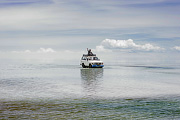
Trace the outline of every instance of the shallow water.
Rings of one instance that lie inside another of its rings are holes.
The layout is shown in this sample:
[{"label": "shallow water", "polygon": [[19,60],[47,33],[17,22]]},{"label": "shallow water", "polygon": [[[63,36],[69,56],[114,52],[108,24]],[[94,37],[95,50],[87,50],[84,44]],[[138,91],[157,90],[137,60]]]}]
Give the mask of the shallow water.
[{"label": "shallow water", "polygon": [[6,63],[0,64],[0,118],[7,119],[58,119],[62,118],[67,119],[180,119],[180,69],[179,65],[158,65],[118,64],[106,65],[103,69],[83,68],[77,65],[61,65],[57,63],[45,64],[47,63],[22,63]]},{"label": "shallow water", "polygon": [[1,101],[1,106],[0,117],[6,119],[11,119],[9,118],[18,119],[64,119],[118,119],[180,119],[180,107],[179,109],[180,104],[180,100],[178,99],[146,99],[140,98],[142,99],[69,99],[47,100],[42,100],[36,101],[32,100],[20,101]]}]

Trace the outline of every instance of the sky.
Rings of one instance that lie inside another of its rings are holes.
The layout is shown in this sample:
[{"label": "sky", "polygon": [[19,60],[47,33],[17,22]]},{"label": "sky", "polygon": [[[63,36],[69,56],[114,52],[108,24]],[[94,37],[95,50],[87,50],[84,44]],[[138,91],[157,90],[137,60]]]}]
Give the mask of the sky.
[{"label": "sky", "polygon": [[[179,55],[180,51],[180,1],[178,0],[153,0],[149,1],[145,0],[90,0],[19,0],[0,0],[0,57],[5,58],[9,56],[13,56],[13,58],[24,55],[26,58],[32,56],[36,58],[42,54],[45,56],[53,55],[52,57],[63,56],[69,59],[75,59],[83,54],[86,50],[86,48],[90,48],[95,52],[99,53],[105,59],[112,54],[119,55],[129,55],[133,56],[142,55],[151,55],[160,54],[164,56],[167,55]],[[73,56],[72,58],[67,56]]]}]

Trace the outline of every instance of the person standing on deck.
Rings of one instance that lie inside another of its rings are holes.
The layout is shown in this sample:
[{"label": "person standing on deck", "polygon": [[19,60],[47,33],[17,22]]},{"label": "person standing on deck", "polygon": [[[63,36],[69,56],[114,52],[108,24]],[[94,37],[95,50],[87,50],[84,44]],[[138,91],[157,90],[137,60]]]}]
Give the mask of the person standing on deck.
[{"label": "person standing on deck", "polygon": [[89,50],[87,47],[88,55],[88,56],[92,56],[93,54],[90,48]]}]

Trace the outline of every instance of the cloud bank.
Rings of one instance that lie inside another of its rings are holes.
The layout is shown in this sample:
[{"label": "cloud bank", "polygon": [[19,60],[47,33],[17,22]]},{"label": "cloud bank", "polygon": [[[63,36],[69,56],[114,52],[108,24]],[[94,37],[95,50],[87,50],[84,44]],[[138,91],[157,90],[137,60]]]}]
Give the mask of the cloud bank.
[{"label": "cloud bank", "polygon": [[179,51],[180,51],[180,46],[176,46],[172,48],[176,50]]},{"label": "cloud bank", "polygon": [[12,51],[12,53],[55,53],[56,51],[51,48],[40,48],[39,50],[35,51],[28,50],[22,51]]},{"label": "cloud bank", "polygon": [[[83,0],[78,0],[75,2],[71,0],[64,1],[60,0],[1,0],[0,3],[0,45],[1,49],[10,51],[17,48],[23,50],[27,48],[33,49],[35,48],[39,48],[42,46],[50,46],[55,48],[66,49],[70,49],[74,48],[79,50],[83,49],[84,44],[88,45],[92,48],[105,38],[129,38],[145,40],[147,41],[156,38],[156,41],[162,42],[162,38],[169,38],[169,41],[167,40],[163,43],[164,47],[171,47],[176,45],[180,36],[178,30],[179,32],[180,25],[179,18],[180,4],[178,0],[173,1],[167,0],[153,0],[149,1],[139,0],[131,1],[133,0],[110,0],[95,1]],[[128,45],[127,49],[151,51],[158,48],[154,48],[155,46],[150,44],[140,45],[137,43],[131,42],[135,45]],[[100,45],[96,47],[98,51],[108,51],[107,46],[103,45]],[[123,47],[119,47],[119,46],[115,48],[122,49],[126,49]],[[45,49],[44,52],[48,52]],[[171,46],[169,43],[170,40]],[[38,51],[42,52],[43,50]],[[29,51],[25,51],[28,53]]]},{"label": "cloud bank", "polygon": [[160,51],[165,49],[158,46],[155,46],[149,43],[142,45],[134,43],[135,42],[131,39],[125,40],[118,40],[110,39],[106,39],[102,41],[101,44],[102,45],[96,46],[96,51],[107,51],[107,49],[127,49],[141,51]]},{"label": "cloud bank", "polygon": [[51,48],[46,48],[48,49],[43,48],[39,48],[41,49],[36,52],[41,53],[52,53],[57,52]]}]

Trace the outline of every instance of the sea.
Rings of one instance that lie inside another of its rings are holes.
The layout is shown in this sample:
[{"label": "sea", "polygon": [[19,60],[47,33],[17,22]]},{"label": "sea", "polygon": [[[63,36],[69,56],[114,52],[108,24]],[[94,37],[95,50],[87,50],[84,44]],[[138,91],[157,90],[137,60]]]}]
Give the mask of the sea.
[{"label": "sea", "polygon": [[81,120],[136,120],[180,120],[180,63],[158,64],[136,63],[113,62],[115,63],[104,63],[105,67],[103,68],[83,68],[78,64],[62,64],[59,62],[53,62],[45,63],[47,62],[18,61],[4,61],[0,63],[0,119],[5,120],[32,119],[30,120],[59,119],[66,119],[70,120],[74,119]]}]

